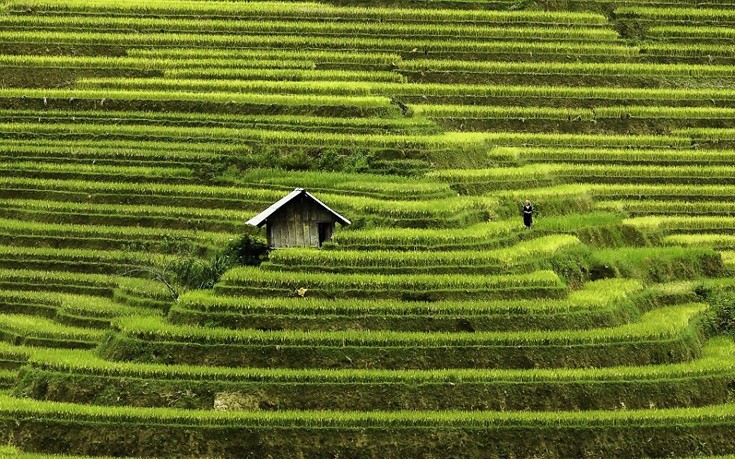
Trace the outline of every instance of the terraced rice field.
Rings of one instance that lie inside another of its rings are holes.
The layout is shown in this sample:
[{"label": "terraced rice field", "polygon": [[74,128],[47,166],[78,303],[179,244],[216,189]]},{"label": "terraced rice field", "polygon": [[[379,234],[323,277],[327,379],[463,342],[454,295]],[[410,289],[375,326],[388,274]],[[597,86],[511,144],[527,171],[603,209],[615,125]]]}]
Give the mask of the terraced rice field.
[{"label": "terraced rice field", "polygon": [[[735,6],[734,0],[335,0],[331,1],[129,0],[0,0],[0,458],[99,457],[551,458],[674,457],[732,458],[735,451]],[[252,260],[263,233],[243,223],[298,186],[305,188],[352,221],[320,249],[273,249],[266,260]],[[519,212],[524,199],[532,200],[536,214],[532,229],[524,229]]]}]

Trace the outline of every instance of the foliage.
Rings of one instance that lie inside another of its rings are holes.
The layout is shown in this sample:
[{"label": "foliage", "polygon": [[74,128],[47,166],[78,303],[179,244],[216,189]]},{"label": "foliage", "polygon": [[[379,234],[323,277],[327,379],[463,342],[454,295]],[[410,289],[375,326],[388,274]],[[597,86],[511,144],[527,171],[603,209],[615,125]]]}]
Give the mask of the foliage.
[{"label": "foliage", "polygon": [[223,254],[228,260],[230,266],[259,266],[262,262],[267,260],[269,251],[266,242],[261,238],[249,235],[244,235],[238,239],[232,240],[228,246],[223,250]]}]

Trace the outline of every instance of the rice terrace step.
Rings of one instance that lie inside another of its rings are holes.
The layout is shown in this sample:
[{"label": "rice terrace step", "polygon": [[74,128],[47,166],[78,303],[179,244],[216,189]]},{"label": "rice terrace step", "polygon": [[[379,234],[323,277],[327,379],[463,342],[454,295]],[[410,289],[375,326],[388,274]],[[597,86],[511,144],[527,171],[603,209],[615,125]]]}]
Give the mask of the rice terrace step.
[{"label": "rice terrace step", "polygon": [[734,458],[735,443],[735,0],[0,0],[0,458],[612,458]]}]

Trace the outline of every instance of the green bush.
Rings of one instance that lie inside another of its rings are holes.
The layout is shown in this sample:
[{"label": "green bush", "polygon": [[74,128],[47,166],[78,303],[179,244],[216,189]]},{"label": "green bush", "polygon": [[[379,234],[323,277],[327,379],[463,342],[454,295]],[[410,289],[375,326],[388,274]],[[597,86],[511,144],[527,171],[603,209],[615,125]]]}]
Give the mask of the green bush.
[{"label": "green bush", "polygon": [[266,242],[260,237],[249,235],[245,235],[230,242],[223,252],[232,265],[245,266],[257,266],[268,259],[268,247]]}]

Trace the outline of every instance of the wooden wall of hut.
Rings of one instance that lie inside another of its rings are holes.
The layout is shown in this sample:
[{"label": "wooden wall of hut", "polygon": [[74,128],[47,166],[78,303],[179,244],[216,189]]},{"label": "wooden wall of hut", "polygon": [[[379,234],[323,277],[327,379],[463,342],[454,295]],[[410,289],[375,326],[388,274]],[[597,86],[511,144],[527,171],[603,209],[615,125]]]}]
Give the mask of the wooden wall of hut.
[{"label": "wooden wall of hut", "polygon": [[269,246],[274,248],[295,247],[320,247],[320,224],[322,224],[322,236],[329,240],[333,232],[335,223],[335,217],[312,200],[302,196],[290,202],[267,219],[267,234]]}]

